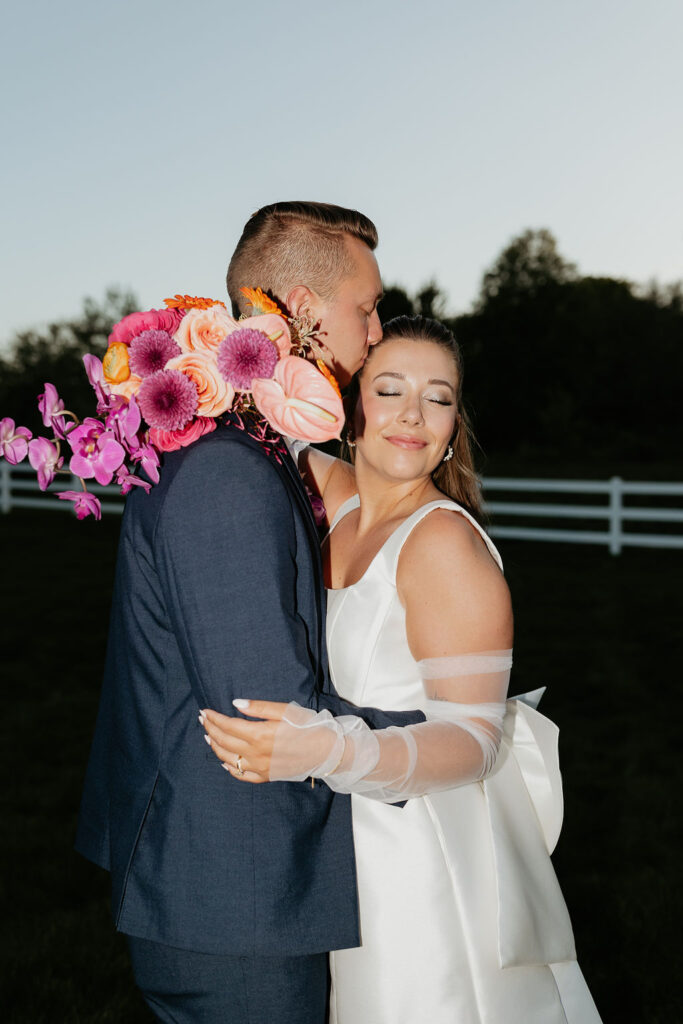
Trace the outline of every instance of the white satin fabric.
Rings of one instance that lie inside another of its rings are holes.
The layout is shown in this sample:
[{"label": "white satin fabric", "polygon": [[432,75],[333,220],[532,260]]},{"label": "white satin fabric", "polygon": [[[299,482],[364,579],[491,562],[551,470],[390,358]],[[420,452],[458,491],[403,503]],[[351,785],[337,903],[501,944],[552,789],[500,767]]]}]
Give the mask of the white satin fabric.
[{"label": "white satin fabric", "polygon": [[[562,817],[562,793],[557,754],[557,728],[534,709],[539,693],[508,701],[500,753],[487,780],[410,800],[401,808],[352,795],[361,921],[362,947],[331,953],[331,1024],[599,1024],[600,1019],[576,961],[570,921],[549,857],[559,834]],[[499,566],[499,553],[474,520],[456,504],[445,499],[425,505],[399,526],[355,585],[328,593],[327,639],[333,680],[339,693],[356,704],[391,709],[423,708],[426,700],[420,670],[407,645],[404,614],[394,583],[400,550],[413,527],[434,508],[449,508],[465,516],[481,535]],[[359,503],[357,496],[341,507],[333,525]]]}]

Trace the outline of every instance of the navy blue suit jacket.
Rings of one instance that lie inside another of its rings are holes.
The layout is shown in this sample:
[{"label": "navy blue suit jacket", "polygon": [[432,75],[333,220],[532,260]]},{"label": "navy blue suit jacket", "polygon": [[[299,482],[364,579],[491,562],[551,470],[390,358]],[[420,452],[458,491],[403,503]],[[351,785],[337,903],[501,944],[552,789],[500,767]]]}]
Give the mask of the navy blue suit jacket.
[{"label": "navy blue suit jacket", "polygon": [[[323,783],[271,783],[254,787],[231,778],[205,743],[196,717],[203,706],[233,714],[232,698],[245,696],[285,701],[346,714],[359,711],[336,696],[330,680],[324,638],[325,596],[318,540],[308,500],[292,460],[268,457],[252,437],[228,423],[189,447],[166,455],[160,481],[147,496],[139,488],[129,497],[122,524],[103,688],[80,814],[76,849],[112,873],[114,918],[119,931],[178,947],[209,953],[298,955],[358,945],[359,937],[350,797],[333,794]],[[360,709],[372,728],[421,721],[423,714]]]}]

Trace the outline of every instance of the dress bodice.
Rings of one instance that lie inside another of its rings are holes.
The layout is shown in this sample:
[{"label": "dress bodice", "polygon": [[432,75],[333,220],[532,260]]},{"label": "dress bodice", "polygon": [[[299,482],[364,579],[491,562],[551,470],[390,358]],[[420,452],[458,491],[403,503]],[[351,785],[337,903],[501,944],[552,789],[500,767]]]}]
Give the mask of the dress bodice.
[{"label": "dress bodice", "polygon": [[[424,517],[437,508],[450,509],[464,516],[481,536],[497,563],[502,568],[500,556],[492,542],[471,515],[457,503],[445,498],[427,503],[404,520],[389,537],[358,581],[345,588],[328,590],[327,639],[332,678],[337,690],[354,703],[388,709],[408,710],[422,707],[425,697],[419,668],[409,649],[406,636],[405,611],[398,597],[396,575],[400,553],[410,533]],[[340,507],[330,527],[330,533],[344,516],[360,505],[357,494]]]}]

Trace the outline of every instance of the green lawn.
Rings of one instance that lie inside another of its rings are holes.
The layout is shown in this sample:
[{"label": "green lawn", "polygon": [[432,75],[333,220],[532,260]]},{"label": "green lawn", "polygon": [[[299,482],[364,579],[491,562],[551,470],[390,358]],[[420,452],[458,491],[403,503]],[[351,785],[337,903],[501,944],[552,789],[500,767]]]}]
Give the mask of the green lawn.
[{"label": "green lawn", "polygon": [[[580,960],[606,1024],[670,1024],[683,1018],[678,983],[680,905],[673,798],[679,767],[675,643],[682,615],[677,593],[683,553],[629,550],[616,559],[598,548],[503,542],[501,546],[516,608],[517,632],[514,692],[549,685],[542,709],[560,724],[566,810],[565,827],[554,859],[574,922]],[[145,1021],[151,1020],[133,986],[121,937],[114,934],[108,914],[108,877],[71,852],[80,788],[97,706],[119,519],[80,523],[61,512],[16,511],[0,519],[0,547],[4,598],[0,626],[4,707],[0,745],[4,783],[0,881],[4,898],[3,1020],[10,1024]]]}]

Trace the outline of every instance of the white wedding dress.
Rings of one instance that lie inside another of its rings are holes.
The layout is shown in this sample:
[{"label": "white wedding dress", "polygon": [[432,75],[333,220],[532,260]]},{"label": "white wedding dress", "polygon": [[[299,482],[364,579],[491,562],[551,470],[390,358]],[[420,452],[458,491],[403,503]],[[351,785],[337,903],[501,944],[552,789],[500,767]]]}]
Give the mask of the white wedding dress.
[{"label": "white wedding dress", "polygon": [[[521,699],[507,702],[502,743],[494,769],[484,781],[408,800],[403,808],[357,795],[351,796],[363,946],[331,953],[330,1024],[601,1024],[599,1016],[576,961],[571,924],[549,857],[558,837],[562,816],[562,795],[557,756],[557,728]],[[401,547],[416,524],[434,508],[450,508],[469,519],[500,566],[500,557],[489,538],[461,507],[446,499],[425,504],[395,530],[357,583],[328,593],[327,639],[332,677],[339,694],[355,703],[387,709],[414,709],[424,705],[425,692],[417,665],[407,645],[404,614],[394,582]],[[359,503],[357,495],[341,507],[331,528]]]}]

